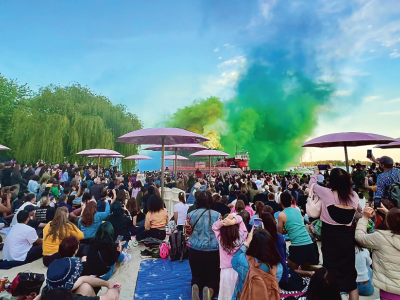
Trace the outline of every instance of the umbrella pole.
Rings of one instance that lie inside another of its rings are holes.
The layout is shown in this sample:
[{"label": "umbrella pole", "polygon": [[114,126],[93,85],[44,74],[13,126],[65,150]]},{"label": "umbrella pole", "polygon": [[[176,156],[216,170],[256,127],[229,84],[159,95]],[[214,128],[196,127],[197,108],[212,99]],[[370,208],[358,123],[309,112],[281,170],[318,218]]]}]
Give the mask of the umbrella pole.
[{"label": "umbrella pole", "polygon": [[164,167],[165,167],[164,163],[164,159],[165,143],[165,136],[163,136],[161,137],[162,143],[162,162],[161,179],[161,197],[163,200],[164,202]]},{"label": "umbrella pole", "polygon": [[177,156],[178,150],[176,147],[175,152],[175,166],[174,173],[175,181],[175,185],[176,187],[177,179]]},{"label": "umbrella pole", "polygon": [[211,182],[211,156],[209,156],[209,179]]},{"label": "umbrella pole", "polygon": [[345,154],[346,168],[346,169],[349,174],[349,169],[348,154],[347,147],[345,144],[344,149]]},{"label": "umbrella pole", "polygon": [[98,157],[98,168],[97,177],[99,177],[99,173],[100,163],[100,154]]}]

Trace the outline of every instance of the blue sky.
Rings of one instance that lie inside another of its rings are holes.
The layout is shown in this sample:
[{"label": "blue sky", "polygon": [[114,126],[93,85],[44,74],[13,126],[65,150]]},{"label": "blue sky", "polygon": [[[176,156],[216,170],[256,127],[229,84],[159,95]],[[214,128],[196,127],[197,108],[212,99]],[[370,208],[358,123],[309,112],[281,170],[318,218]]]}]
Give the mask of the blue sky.
[{"label": "blue sky", "polygon": [[[106,96],[115,103],[123,103],[144,122],[145,127],[157,126],[178,108],[190,104],[193,100],[214,96],[227,100],[234,96],[238,75],[246,71],[246,65],[254,52],[285,48],[295,57],[296,64],[316,79],[324,79],[335,83],[336,91],[330,105],[320,112],[319,124],[312,136],[340,131],[368,131],[400,138],[397,123],[400,115],[400,6],[397,0],[331,0],[294,1],[284,0],[265,0],[175,1],[0,1],[0,72],[5,76],[27,84],[34,90],[49,84],[67,85],[76,82],[89,87],[95,92]],[[307,149],[304,158],[313,152],[313,159],[326,158],[343,159],[342,151],[337,149]],[[363,159],[366,148],[350,149],[350,158]],[[391,150],[383,152],[400,159],[400,151]]]}]

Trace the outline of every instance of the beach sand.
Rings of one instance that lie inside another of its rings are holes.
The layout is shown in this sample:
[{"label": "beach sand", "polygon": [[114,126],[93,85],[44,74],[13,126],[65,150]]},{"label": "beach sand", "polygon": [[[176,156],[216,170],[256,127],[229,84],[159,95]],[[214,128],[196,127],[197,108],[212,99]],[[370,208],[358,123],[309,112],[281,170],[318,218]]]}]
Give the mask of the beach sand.
[{"label": "beach sand", "polygon": [[[121,283],[122,287],[120,297],[121,300],[130,300],[134,299],[134,295],[137,278],[140,265],[142,260],[140,257],[140,250],[144,250],[146,248],[143,246],[139,246],[137,247],[131,247],[131,249],[127,252],[132,255],[132,259],[129,263],[125,264],[118,264],[113,275],[110,280]],[[46,274],[47,268],[43,264],[41,259],[36,261],[19,267],[13,268],[9,270],[0,270],[0,277],[7,276],[10,281],[20,272],[24,272],[28,270],[32,272]],[[375,299],[379,299],[379,292],[376,288],[375,295],[368,297],[360,297],[360,300]],[[2,257],[2,253],[0,250],[0,258]],[[4,241],[5,237],[6,236],[2,235]],[[101,290],[100,294],[103,292]]]}]

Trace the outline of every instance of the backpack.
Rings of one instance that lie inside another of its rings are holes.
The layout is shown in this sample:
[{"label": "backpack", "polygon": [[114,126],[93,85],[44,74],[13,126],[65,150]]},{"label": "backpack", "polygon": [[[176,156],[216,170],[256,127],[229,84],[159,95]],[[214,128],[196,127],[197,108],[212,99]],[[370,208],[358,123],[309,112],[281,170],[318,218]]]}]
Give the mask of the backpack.
[{"label": "backpack", "polygon": [[[397,207],[400,207],[400,181],[396,181],[390,173],[388,173],[394,182],[389,186],[387,191],[389,196],[389,200],[391,200],[394,202],[397,202]],[[396,203],[392,203],[394,204]]]},{"label": "backpack", "polygon": [[277,278],[269,273],[264,271],[259,268],[262,263],[257,263],[253,257],[245,255],[249,264],[250,268],[247,274],[239,299],[242,300],[252,300],[256,299],[261,300],[280,300],[280,290]]},{"label": "backpack", "polygon": [[309,217],[315,218],[319,218],[321,214],[322,204],[322,202],[318,195],[314,193],[314,188],[315,184],[312,184],[310,189],[308,199],[306,205],[306,212]]},{"label": "backpack", "polygon": [[189,250],[186,243],[186,239],[182,231],[176,231],[171,234],[169,238],[170,250],[169,249],[170,260],[173,261],[179,260],[181,262],[189,257]]}]

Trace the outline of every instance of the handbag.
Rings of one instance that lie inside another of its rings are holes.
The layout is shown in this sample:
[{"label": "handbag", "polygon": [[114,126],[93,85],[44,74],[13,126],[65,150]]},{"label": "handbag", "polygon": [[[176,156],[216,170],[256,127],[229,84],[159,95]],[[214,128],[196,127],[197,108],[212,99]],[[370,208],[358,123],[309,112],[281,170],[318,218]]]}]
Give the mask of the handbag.
[{"label": "handbag", "polygon": [[29,295],[33,293],[39,294],[42,286],[45,280],[45,278],[44,274],[33,273],[28,271],[29,272],[22,272],[17,275],[14,279],[11,284],[11,289],[13,297],[14,296],[25,295]]},{"label": "handbag", "polygon": [[188,237],[190,237],[193,233],[195,227],[198,222],[202,216],[207,210],[206,208],[194,224],[193,226],[191,225],[189,216],[188,215],[184,226],[185,234]]},{"label": "handbag", "polygon": [[315,218],[319,218],[321,214],[322,205],[322,201],[317,194],[314,193],[314,188],[315,184],[316,183],[312,184],[310,189],[306,205],[306,212],[309,217]]}]

